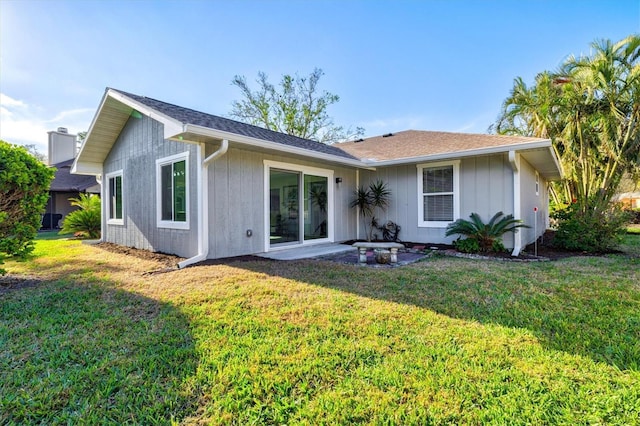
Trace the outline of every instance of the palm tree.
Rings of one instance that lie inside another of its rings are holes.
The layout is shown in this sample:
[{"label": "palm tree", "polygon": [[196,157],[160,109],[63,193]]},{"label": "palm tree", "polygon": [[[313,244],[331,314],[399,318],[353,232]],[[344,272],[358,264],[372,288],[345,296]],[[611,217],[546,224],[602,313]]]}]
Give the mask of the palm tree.
[{"label": "palm tree", "polygon": [[616,43],[607,40],[592,43],[592,55],[577,58],[572,56],[567,59],[557,73],[543,72],[537,76],[534,85],[528,88],[521,78],[516,79],[510,95],[504,102],[501,114],[495,127],[498,133],[509,134],[518,134],[551,139],[556,153],[561,161],[564,180],[552,188],[552,195],[557,203],[568,203],[575,199],[584,213],[593,212],[600,213],[607,209],[610,201],[623,175],[640,166],[640,46],[640,36],[632,35]]}]

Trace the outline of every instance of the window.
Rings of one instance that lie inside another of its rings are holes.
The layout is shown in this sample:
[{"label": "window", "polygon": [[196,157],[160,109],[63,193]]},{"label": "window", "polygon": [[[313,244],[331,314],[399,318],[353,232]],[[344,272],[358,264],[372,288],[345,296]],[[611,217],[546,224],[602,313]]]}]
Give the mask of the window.
[{"label": "window", "polygon": [[123,217],[123,204],[122,187],[123,171],[121,170],[106,175],[108,184],[106,197],[108,205],[107,214],[108,212],[108,217],[107,224],[124,224]]},{"label": "window", "polygon": [[539,195],[539,174],[537,170],[535,173],[535,191],[536,195]]},{"label": "window", "polygon": [[189,229],[188,216],[189,211],[188,206],[188,152],[183,153],[157,160],[156,163],[157,168],[156,172],[157,184],[157,206],[158,226],[170,228],[185,229]]},{"label": "window", "polygon": [[419,215],[418,213],[419,226],[426,227],[445,227],[450,223],[459,218],[459,189],[458,187],[459,161],[453,162],[426,164],[418,165],[418,171]]}]

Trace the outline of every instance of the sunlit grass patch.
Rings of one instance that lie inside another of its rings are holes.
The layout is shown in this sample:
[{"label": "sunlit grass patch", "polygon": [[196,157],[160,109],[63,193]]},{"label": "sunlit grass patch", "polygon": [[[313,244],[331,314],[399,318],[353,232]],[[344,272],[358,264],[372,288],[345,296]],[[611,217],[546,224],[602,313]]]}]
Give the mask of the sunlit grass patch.
[{"label": "sunlit grass patch", "polygon": [[595,423],[632,424],[639,419],[640,381],[640,259],[629,254],[572,258],[556,262],[524,264],[441,258],[389,270],[372,269],[313,260],[289,262],[256,261],[194,267],[168,273],[144,275],[162,265],[70,241],[39,241],[33,259],[6,264],[10,272],[39,276],[49,280],[39,287],[13,291],[0,297],[0,357],[3,391],[0,400],[0,422],[91,423],[103,418],[116,423],[166,423],[172,419],[182,423],[239,424],[482,424]]}]

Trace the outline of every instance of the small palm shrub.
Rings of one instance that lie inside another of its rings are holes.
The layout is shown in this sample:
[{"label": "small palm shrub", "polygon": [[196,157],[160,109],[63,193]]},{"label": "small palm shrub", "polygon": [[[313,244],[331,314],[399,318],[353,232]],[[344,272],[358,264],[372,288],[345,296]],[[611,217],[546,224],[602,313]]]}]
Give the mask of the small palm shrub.
[{"label": "small palm shrub", "polygon": [[485,252],[498,252],[506,250],[500,238],[507,232],[517,232],[517,228],[530,228],[518,220],[514,219],[512,214],[506,216],[501,212],[497,212],[486,225],[477,213],[472,213],[469,220],[459,219],[448,226],[445,235],[448,236],[458,234],[467,238],[465,239],[458,239],[454,244],[459,251],[470,253]]},{"label": "small palm shrub", "polygon": [[90,194],[80,194],[79,198],[70,198],[71,204],[80,208],[67,215],[63,223],[63,227],[59,233],[62,234],[75,234],[87,238],[99,238],[101,230],[101,204],[99,196]]}]

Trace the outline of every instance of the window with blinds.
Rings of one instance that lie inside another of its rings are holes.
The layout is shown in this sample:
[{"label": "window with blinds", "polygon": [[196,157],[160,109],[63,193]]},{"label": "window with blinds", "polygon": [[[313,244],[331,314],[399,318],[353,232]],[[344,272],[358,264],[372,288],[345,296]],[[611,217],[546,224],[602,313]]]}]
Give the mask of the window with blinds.
[{"label": "window with blinds", "polygon": [[420,221],[422,226],[445,226],[457,219],[457,197],[456,190],[457,184],[458,162],[433,165],[422,165],[418,166],[419,177],[420,209]]}]

